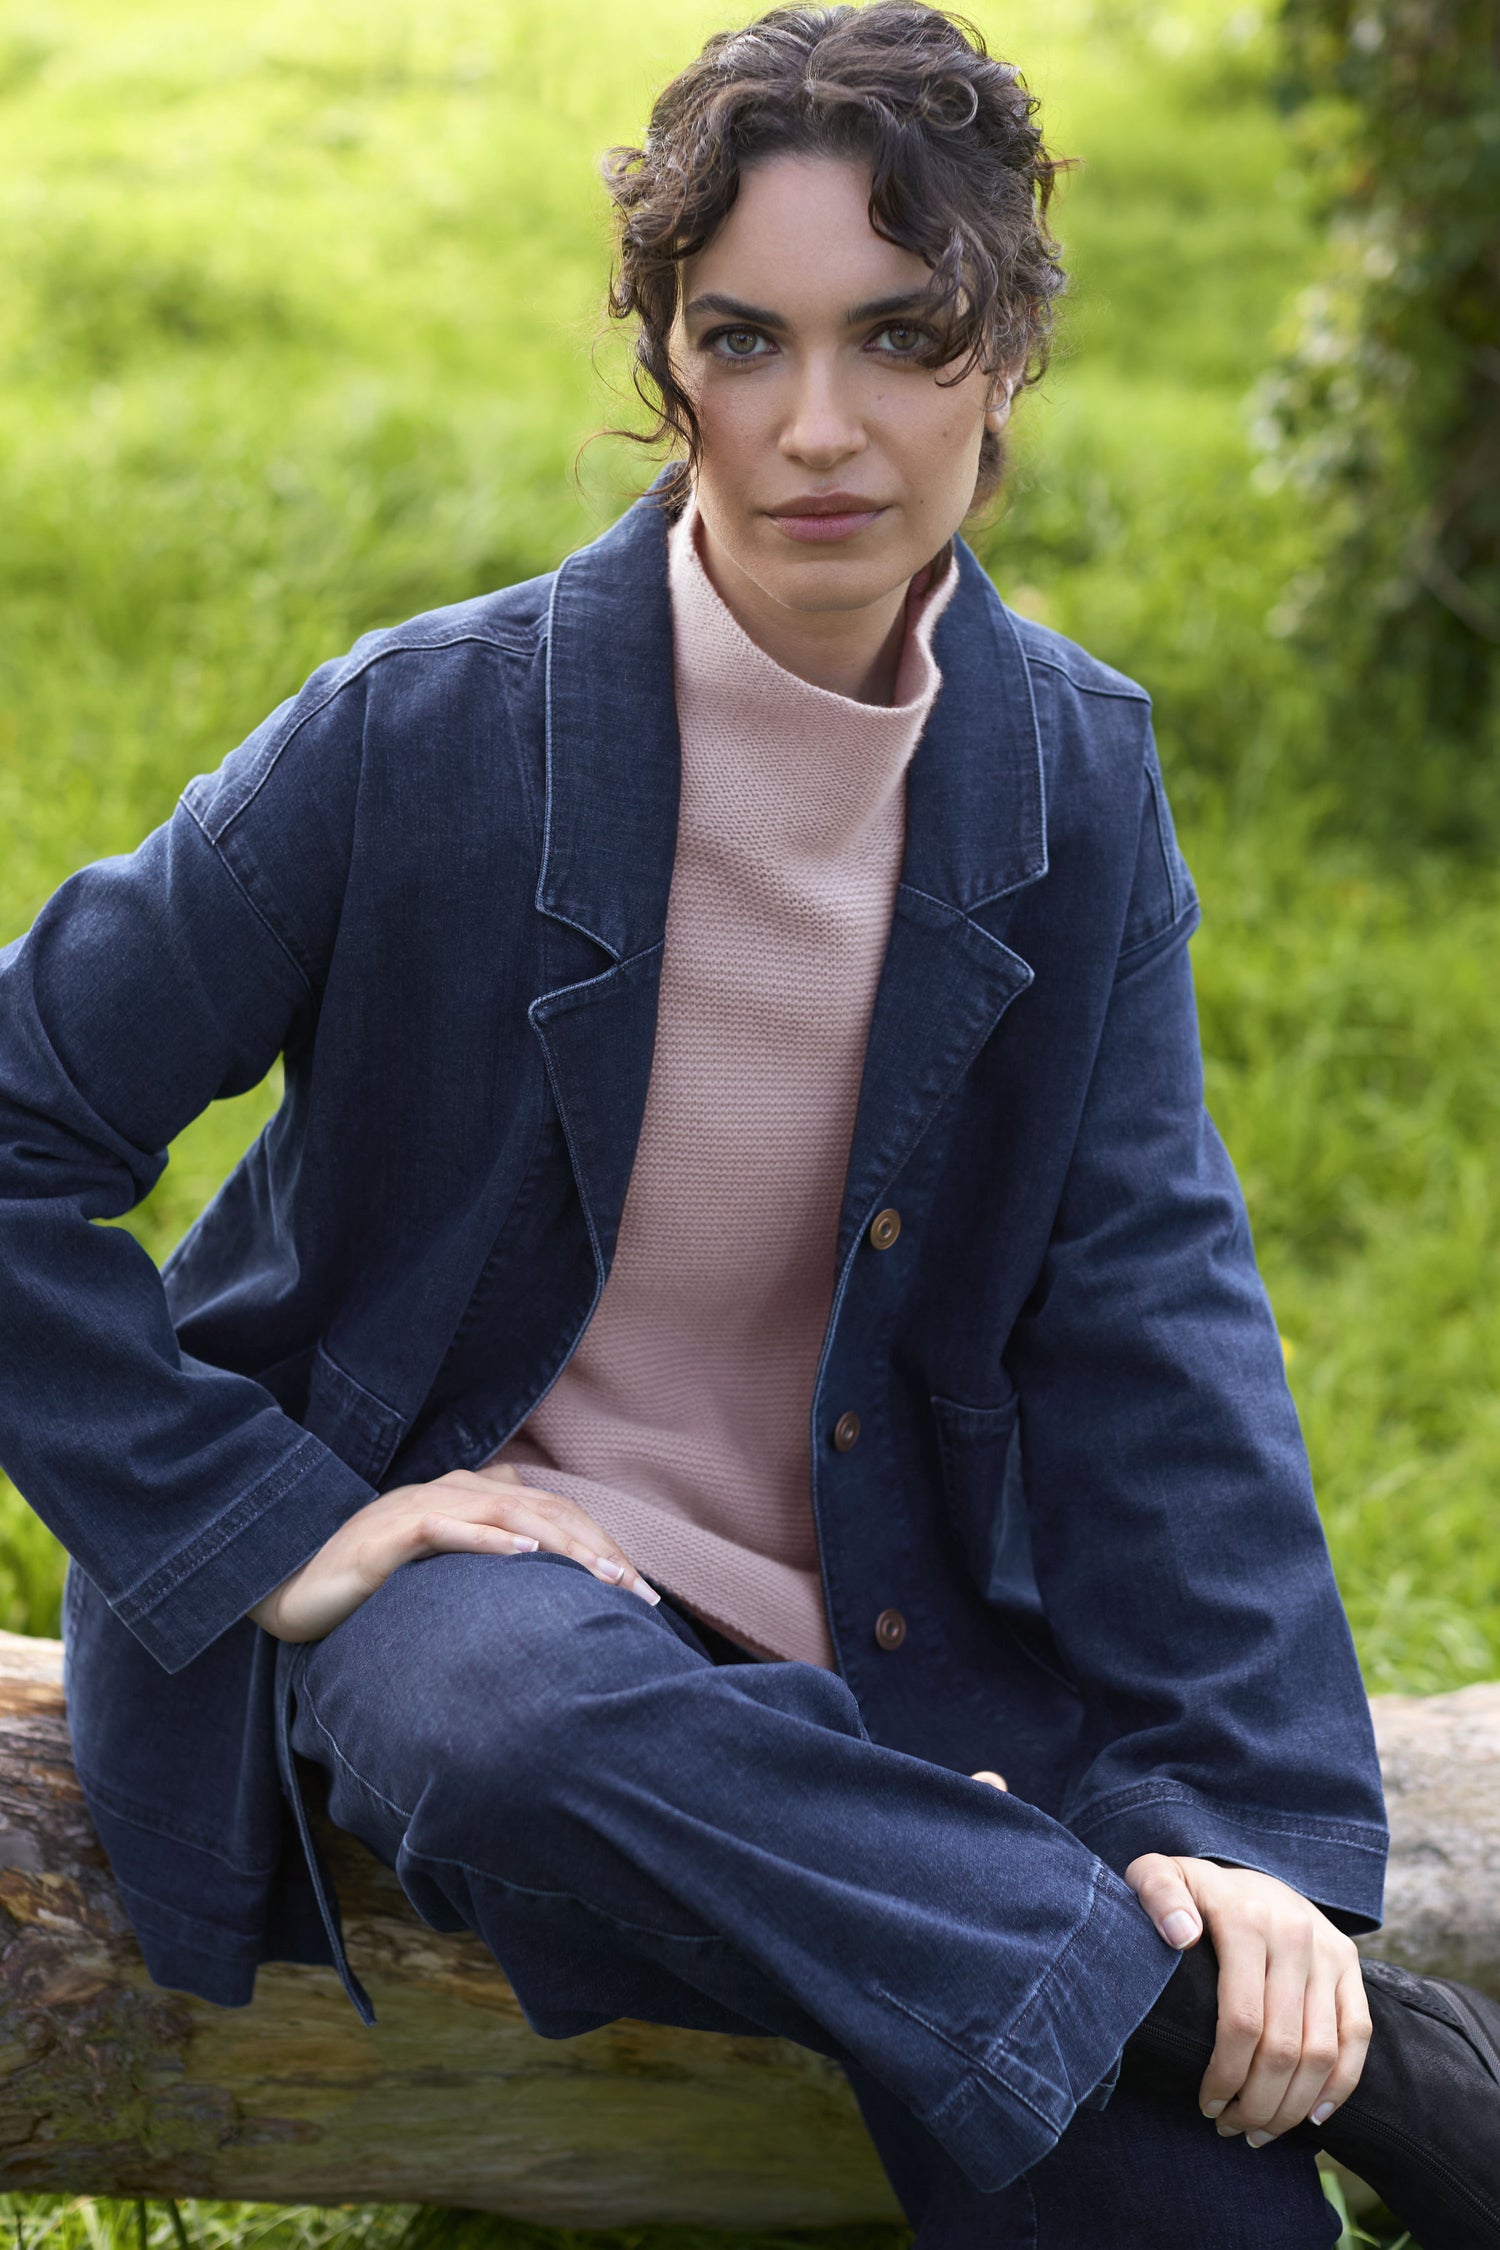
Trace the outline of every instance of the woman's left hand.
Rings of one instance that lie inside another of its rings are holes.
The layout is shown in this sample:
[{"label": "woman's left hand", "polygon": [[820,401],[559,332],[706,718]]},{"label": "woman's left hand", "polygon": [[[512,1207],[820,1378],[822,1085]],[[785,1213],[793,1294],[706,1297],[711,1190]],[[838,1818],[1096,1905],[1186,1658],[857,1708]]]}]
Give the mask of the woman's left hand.
[{"label": "woman's left hand", "polygon": [[1148,1853],[1132,1861],[1124,1875],[1165,1940],[1182,1951],[1208,1930],[1219,1962],[1217,2042],[1200,2090],[1200,2105],[1224,2136],[1242,2133],[1256,2149],[1311,2115],[1319,2124],[1354,2091],[1372,2031],[1356,1946],[1316,1906],[1273,1876],[1197,1858]]}]

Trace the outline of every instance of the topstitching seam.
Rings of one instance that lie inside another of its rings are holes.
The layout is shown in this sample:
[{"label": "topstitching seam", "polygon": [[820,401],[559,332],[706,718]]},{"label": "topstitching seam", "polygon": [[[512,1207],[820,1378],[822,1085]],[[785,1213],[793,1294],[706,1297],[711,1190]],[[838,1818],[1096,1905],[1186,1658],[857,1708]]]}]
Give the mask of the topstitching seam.
[{"label": "topstitching seam", "polygon": [[[879,1997],[922,2029],[956,2056],[964,2065],[967,2072],[990,2080],[1010,2098],[1019,2102],[1050,2130],[1054,2122],[1021,2090],[1015,2086],[984,2057],[977,2056],[940,2027],[887,1989],[877,1985],[874,1989]],[[927,2123],[938,2116],[964,2089],[960,2086],[951,2090],[934,2111],[927,2114]]]},{"label": "topstitching seam", "polygon": [[1068,1823],[1076,1835],[1094,1831],[1145,1807],[1182,1804],[1194,1810],[1208,1810],[1214,1819],[1258,1835],[1287,1837],[1299,1842],[1335,1845],[1384,1857],[1384,1847],[1353,1828],[1325,1834],[1318,1825],[1288,1826],[1275,1819],[1261,1819],[1216,1805],[1206,1806],[1204,1800],[1193,1793],[1164,1790],[1149,1784],[1112,1809],[1071,1815]]},{"label": "topstitching seam", "polygon": [[451,1868],[519,1897],[561,1903],[577,1908],[616,1929],[647,1937],[656,1943],[700,1947],[711,1946],[730,1947],[730,1941],[715,1930],[697,1934],[667,1931],[632,1921],[570,1891],[521,1884],[494,1871],[454,1856],[413,1851],[409,1856],[427,1869]]},{"label": "topstitching seam", "polygon": [[370,1795],[405,1822],[411,1822],[413,1813],[390,1798],[352,1764],[319,1716],[313,1696],[303,1680],[299,1685],[299,1701],[304,1705],[313,1724],[326,1742],[335,1761],[348,1776]]},{"label": "topstitching seam", "polygon": [[185,793],[179,800],[217,865],[226,876],[243,903],[262,926],[293,969],[309,995],[315,997],[314,985],[307,969],[298,958],[289,943],[251,893],[206,826]]},{"label": "topstitching seam", "polygon": [[[571,1892],[520,1884],[493,1871],[451,1855],[439,1855],[413,1850],[409,1856],[427,1869],[451,1868],[519,1896],[564,1902],[578,1907],[619,1929],[636,1932],[659,1942],[683,1945],[725,1945],[729,1942],[717,1931],[696,1935],[666,1931],[633,1922]],[[408,1824],[414,1815],[386,1795],[361,1773],[342,1751],[317,1712],[315,1701],[303,1682],[299,1690],[299,1699],[336,1761],[353,1782]]]}]

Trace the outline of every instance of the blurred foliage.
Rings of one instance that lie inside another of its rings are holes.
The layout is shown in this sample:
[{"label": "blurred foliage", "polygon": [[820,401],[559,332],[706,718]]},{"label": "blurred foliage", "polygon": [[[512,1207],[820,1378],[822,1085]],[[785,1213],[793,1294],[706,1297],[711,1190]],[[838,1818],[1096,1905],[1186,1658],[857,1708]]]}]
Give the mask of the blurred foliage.
[{"label": "blurred foliage", "polygon": [[1289,481],[1319,512],[1324,532],[1315,561],[1289,590],[1276,621],[1320,653],[1349,809],[1371,831],[1404,843],[1414,834],[1490,854],[1500,838],[1500,4],[1495,0],[1284,0],[1285,81],[1328,228],[1328,245],[1298,303],[1295,329],[1261,396],[1262,482]]}]

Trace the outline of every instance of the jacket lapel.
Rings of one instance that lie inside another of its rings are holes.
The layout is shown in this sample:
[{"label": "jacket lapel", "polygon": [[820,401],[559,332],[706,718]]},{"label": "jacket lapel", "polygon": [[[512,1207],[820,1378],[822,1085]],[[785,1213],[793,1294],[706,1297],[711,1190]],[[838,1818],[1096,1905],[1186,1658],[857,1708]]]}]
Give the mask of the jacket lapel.
[{"label": "jacket lapel", "polygon": [[617,962],[662,940],[675,847],[680,763],[673,676],[673,642],[666,554],[667,517],[653,499],[638,501],[605,536],[571,556],[556,574],[549,617],[547,662],[546,827],[536,903],[543,913],[580,931]]},{"label": "jacket lapel", "polygon": [[[547,919],[548,987],[530,1007],[564,1125],[602,1281],[613,1251],[649,1086],[664,931],[676,840],[679,766],[664,515],[647,499],[559,570],[548,627],[545,842],[535,905]],[[1030,967],[972,918],[973,909],[1035,881],[1047,868],[1040,743],[1027,668],[1012,624],[971,552],[958,543],[959,582],[933,643],[944,684],[908,775],[902,874],[870,1029],[840,1228],[840,1265],[884,1186],[900,1169],[961,1073],[1011,1001],[1033,980]]]},{"label": "jacket lapel", "polygon": [[1012,623],[973,554],[958,541],[959,584],[938,624],[933,644],[943,686],[909,770],[902,874],[870,1028],[840,1224],[837,1258],[840,1268],[893,1177],[899,1172],[956,1082],[1013,999],[1033,981],[1033,969],[971,917],[976,908],[1028,886],[1047,872],[1046,830],[1040,735],[1027,667]]},{"label": "jacket lapel", "polygon": [[586,1215],[600,1283],[610,1263],[643,1116],[653,1051],[662,948],[676,839],[680,759],[675,704],[665,516],[650,500],[637,503],[604,537],[570,557],[557,573],[549,618],[546,697],[546,817],[536,907],[548,919],[544,952],[548,986],[528,1011],[544,1051]]}]

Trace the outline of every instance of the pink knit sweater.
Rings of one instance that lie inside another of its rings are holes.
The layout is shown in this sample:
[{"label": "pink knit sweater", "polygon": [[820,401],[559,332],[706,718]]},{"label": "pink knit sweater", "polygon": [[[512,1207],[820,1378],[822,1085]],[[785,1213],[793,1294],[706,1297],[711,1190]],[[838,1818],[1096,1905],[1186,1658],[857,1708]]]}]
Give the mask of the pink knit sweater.
[{"label": "pink knit sweater", "polygon": [[888,933],[904,840],[904,776],[940,684],[929,641],[957,576],[951,564],[931,590],[912,598],[894,705],[876,708],[816,687],[784,669],[747,636],[712,587],[698,554],[696,514],[691,504],[669,535],[669,571],[681,753],[680,809],[649,1090],[613,1265],[586,1332],[559,1379],[500,1453],[537,1486],[576,1497],[605,1526],[648,1580],[759,1653],[833,1665],[810,1494],[810,1407],[835,1281],[835,1241],[870,1015]]}]

